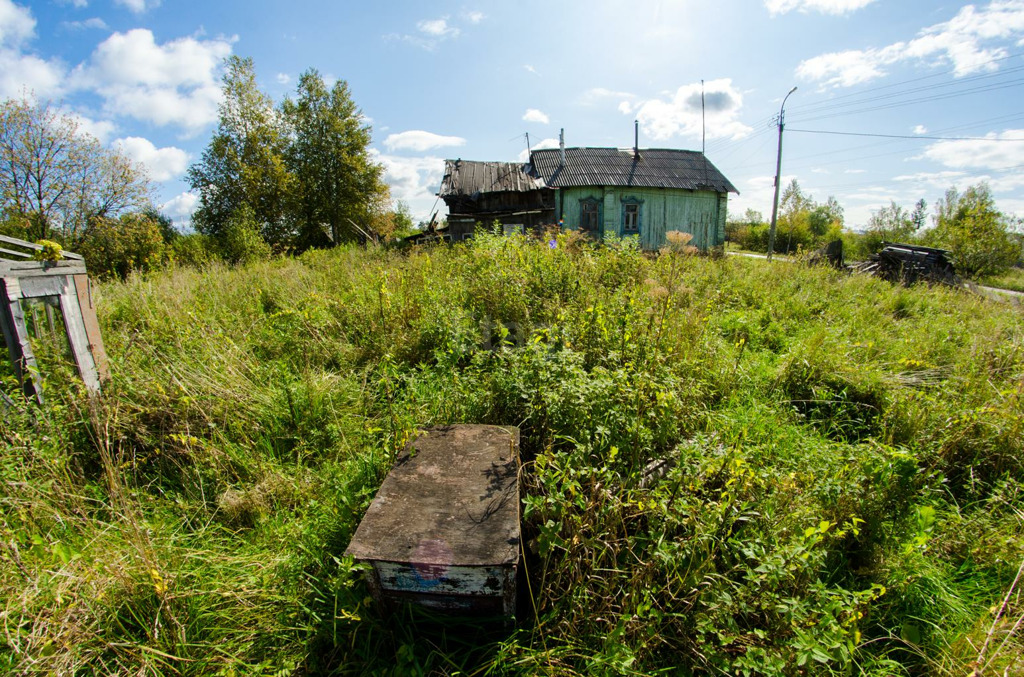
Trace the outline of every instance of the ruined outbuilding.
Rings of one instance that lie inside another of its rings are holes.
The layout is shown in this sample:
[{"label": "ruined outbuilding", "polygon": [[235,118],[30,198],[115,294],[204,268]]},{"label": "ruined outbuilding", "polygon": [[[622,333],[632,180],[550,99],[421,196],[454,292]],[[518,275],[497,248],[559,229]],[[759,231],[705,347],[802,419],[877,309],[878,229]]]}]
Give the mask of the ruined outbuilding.
[{"label": "ruined outbuilding", "polygon": [[506,234],[533,232],[555,224],[554,192],[545,188],[544,182],[529,173],[529,166],[522,163],[466,161],[458,159],[445,161],[445,172],[438,195],[448,207],[448,233],[452,241],[460,241],[472,236],[478,225],[490,229],[496,221]]},{"label": "ruined outbuilding", "polygon": [[43,403],[43,396],[39,369],[31,344],[26,312],[34,313],[40,303],[52,328],[57,310],[60,314],[72,356],[87,389],[94,394],[100,393],[101,381],[108,377],[108,365],[93,301],[92,289],[83,258],[78,254],[59,250],[52,252],[52,260],[41,258],[47,253],[43,246],[0,235],[0,324],[15,375],[27,397]]},{"label": "ruined outbuilding", "polygon": [[950,252],[946,250],[909,244],[884,242],[882,250],[872,256],[866,261],[854,266],[855,270],[875,275],[894,283],[910,285],[920,281],[958,286],[962,283],[950,258]]}]

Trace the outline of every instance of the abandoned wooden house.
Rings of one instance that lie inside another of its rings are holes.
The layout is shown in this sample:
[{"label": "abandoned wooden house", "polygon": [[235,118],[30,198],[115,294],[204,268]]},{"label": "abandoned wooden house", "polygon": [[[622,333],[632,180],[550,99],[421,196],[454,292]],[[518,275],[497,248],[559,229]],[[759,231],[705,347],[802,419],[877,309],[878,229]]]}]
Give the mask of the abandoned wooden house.
[{"label": "abandoned wooden house", "polygon": [[555,224],[553,192],[544,188],[543,182],[527,173],[528,166],[522,163],[466,161],[457,159],[446,160],[444,177],[438,195],[448,207],[448,233],[452,241],[460,241],[472,237],[478,226],[490,228],[498,221],[506,234],[538,230]]},{"label": "abandoned wooden house", "polygon": [[724,244],[728,192],[738,193],[734,186],[701,152],[675,149],[564,148],[564,142],[559,149],[536,150],[531,153],[531,172],[555,193],[555,215],[565,229],[580,230],[598,239],[610,234],[621,236],[638,236],[643,249],[654,250],[666,245],[666,232],[679,231],[693,235],[690,243],[704,251]]},{"label": "abandoned wooden house", "polygon": [[728,193],[739,193],[733,185],[701,152],[675,149],[605,148],[565,148],[563,134],[559,149],[532,150],[528,164],[448,160],[439,195],[449,207],[449,229],[453,242],[467,238],[480,226],[489,228],[495,220],[501,223],[506,233],[538,230],[559,224],[562,229],[581,230],[599,241],[608,235],[637,236],[643,249],[655,250],[665,245],[667,232],[680,231],[692,235],[691,244],[705,251],[724,244]]}]

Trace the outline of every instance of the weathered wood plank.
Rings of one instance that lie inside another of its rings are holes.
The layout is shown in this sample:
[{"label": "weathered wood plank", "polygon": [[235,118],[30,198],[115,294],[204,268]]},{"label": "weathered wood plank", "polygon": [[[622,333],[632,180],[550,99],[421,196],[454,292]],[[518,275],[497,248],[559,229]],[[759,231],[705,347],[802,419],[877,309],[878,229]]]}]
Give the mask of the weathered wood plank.
[{"label": "weathered wood plank", "polygon": [[21,290],[18,278],[3,278],[0,282],[0,325],[16,377],[21,385],[26,397],[33,398],[42,404],[43,398],[37,363],[29,341],[24,313],[21,304]]},{"label": "weathered wood plank", "polygon": [[[44,248],[40,245],[16,238],[0,235],[0,242],[25,248],[35,251],[42,251]],[[66,259],[79,260],[79,261],[84,260],[82,256],[76,253],[68,251],[63,251],[62,254]]]},{"label": "weathered wood plank", "polygon": [[87,388],[93,394],[100,394],[100,383],[99,376],[93,356],[90,350],[90,345],[76,291],[68,286],[60,296],[60,302],[70,346],[81,377]]},{"label": "weathered wood plank", "polygon": [[27,259],[31,259],[34,257],[32,255],[25,252],[16,251],[0,247],[0,254],[11,256],[18,258]]},{"label": "weathered wood plank", "polygon": [[109,365],[96,312],[92,294],[91,282],[87,275],[74,275],[75,289],[79,303],[90,350],[101,382],[110,379]]},{"label": "weathered wood plank", "polygon": [[0,277],[17,277],[21,278],[43,276],[86,274],[85,264],[80,261],[41,262],[37,261],[12,261],[0,260]]},{"label": "weathered wood plank", "polygon": [[66,276],[62,275],[52,275],[54,276],[20,278],[21,294],[22,298],[29,299],[44,297],[58,297],[64,292],[68,285]]}]

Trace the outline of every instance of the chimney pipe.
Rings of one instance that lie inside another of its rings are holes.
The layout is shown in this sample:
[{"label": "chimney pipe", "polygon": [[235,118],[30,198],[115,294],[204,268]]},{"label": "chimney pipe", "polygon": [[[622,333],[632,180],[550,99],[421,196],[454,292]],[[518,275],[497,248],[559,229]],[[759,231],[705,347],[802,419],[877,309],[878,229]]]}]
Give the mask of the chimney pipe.
[{"label": "chimney pipe", "polygon": [[635,130],[634,153],[634,159],[639,161],[639,124],[638,120],[635,120]]},{"label": "chimney pipe", "polygon": [[565,150],[564,131],[563,127],[560,131],[560,135],[559,139],[560,143],[560,166],[564,166],[565,162]]}]

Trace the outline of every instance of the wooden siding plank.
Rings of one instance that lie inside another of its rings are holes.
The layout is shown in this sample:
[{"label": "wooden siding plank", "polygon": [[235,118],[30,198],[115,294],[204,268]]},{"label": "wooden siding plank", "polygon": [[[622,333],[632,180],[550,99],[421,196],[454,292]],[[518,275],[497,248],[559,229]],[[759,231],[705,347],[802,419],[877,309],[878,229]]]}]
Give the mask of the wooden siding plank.
[{"label": "wooden siding plank", "polygon": [[581,225],[580,200],[596,198],[602,201],[604,211],[603,220],[606,233],[621,233],[621,198],[631,198],[643,201],[640,229],[641,233],[641,246],[646,250],[656,250],[665,245],[667,232],[675,230],[692,234],[691,244],[705,250],[720,245],[724,242],[724,195],[710,191],[692,191],[681,189],[653,188],[631,188],[595,187],[579,187],[559,188],[561,195],[558,202],[563,205],[564,229],[579,230]]},{"label": "wooden siding plank", "polygon": [[58,276],[32,277],[20,279],[21,297],[26,299],[30,299],[44,297],[59,297],[63,292],[66,286],[66,279],[64,275]]},{"label": "wooden siding plank", "polygon": [[[3,235],[0,235],[0,242],[29,249],[35,251],[43,251],[44,248],[40,245],[19,239]],[[63,251],[63,256],[67,259],[82,261],[83,257],[75,252]]]},{"label": "wooden siding plank", "polygon": [[86,270],[84,263],[77,261],[42,262],[34,261],[12,261],[0,260],[0,277],[17,277],[21,278],[43,276],[85,274]]},{"label": "wooden siding plank", "polygon": [[91,282],[86,274],[73,276],[77,296],[88,341],[88,346],[93,358],[100,381],[107,381],[110,377],[109,365],[92,295]]},{"label": "wooden siding plank", "polygon": [[92,355],[79,301],[76,290],[69,284],[60,296],[60,303],[64,318],[64,322],[71,349],[81,377],[87,388],[94,395],[100,393],[100,384],[98,372]]}]

